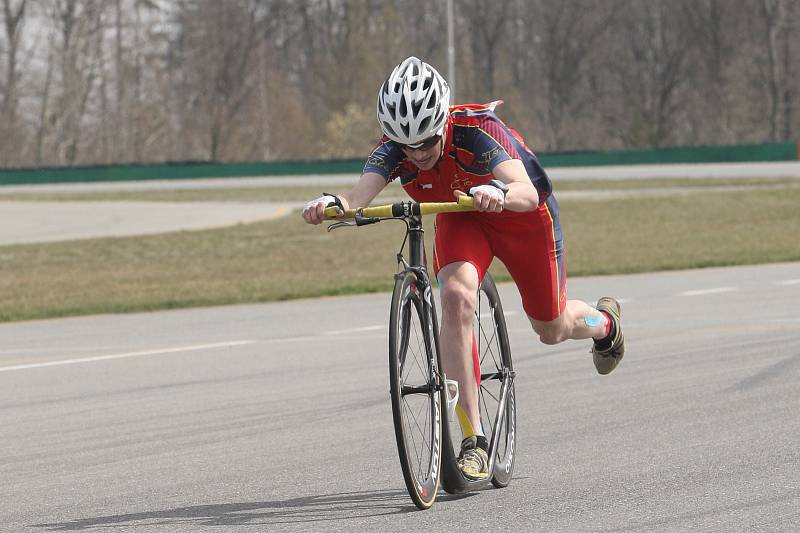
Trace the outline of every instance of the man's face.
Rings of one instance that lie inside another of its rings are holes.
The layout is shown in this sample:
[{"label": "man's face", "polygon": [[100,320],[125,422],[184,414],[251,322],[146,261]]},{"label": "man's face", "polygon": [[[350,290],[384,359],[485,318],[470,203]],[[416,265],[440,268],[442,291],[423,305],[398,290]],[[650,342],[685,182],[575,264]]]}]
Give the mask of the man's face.
[{"label": "man's face", "polygon": [[412,148],[405,145],[401,145],[402,150],[409,160],[417,166],[421,170],[428,170],[432,168],[438,160],[442,150],[442,140],[441,136],[435,136],[425,141],[417,148]]}]

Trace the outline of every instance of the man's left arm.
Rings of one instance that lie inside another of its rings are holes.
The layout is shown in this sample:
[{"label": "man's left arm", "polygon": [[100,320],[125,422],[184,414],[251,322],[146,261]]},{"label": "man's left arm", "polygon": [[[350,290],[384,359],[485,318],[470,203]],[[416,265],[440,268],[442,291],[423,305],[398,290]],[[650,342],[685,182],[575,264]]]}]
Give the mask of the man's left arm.
[{"label": "man's left arm", "polygon": [[519,212],[534,211],[537,207],[540,199],[538,191],[532,183],[512,138],[499,122],[487,118],[480,127],[473,130],[474,134],[471,149],[475,154],[482,154],[481,159],[487,163],[494,179],[501,188],[504,183],[507,187],[504,195],[497,189],[492,190],[491,185],[478,187],[479,191],[472,192],[477,210],[498,212],[504,209]]},{"label": "man's left arm", "polygon": [[497,164],[492,171],[494,178],[500,181],[508,186],[508,190],[505,195],[504,208],[508,210],[519,212],[533,211],[537,208],[539,201],[539,195],[537,190],[532,183],[521,160],[517,159],[508,159]]}]

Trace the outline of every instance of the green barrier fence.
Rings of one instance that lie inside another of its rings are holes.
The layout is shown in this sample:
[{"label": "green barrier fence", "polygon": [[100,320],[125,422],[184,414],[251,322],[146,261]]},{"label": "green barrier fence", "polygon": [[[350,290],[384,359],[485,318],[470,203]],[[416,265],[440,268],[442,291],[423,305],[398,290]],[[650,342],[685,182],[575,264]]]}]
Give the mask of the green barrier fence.
[{"label": "green barrier fence", "polygon": [[[84,182],[107,182],[120,181],[262,176],[331,174],[343,173],[358,174],[363,167],[364,159],[348,159],[344,160],[252,162],[232,163],[194,162],[151,164],[130,164],[78,167],[60,167],[17,169],[0,169],[0,185]],[[698,163],[788,161],[798,160],[798,146],[794,143],[770,143],[727,146],[683,147],[641,150],[626,150],[599,152],[586,151],[582,152],[544,153],[539,156],[544,167]]]},{"label": "green barrier fence", "polygon": [[83,167],[60,167],[0,170],[0,185],[83,182],[103,182],[145,180],[185,179],[231,177],[357,173],[361,171],[364,160],[353,160],[264,162],[226,163],[214,163],[192,162],[156,164],[129,164]]},{"label": "green barrier fence", "polygon": [[597,152],[574,152],[542,154],[540,160],[544,166],[594,166],[648,164],[684,164],[701,163],[789,161],[798,160],[798,144],[791,142],[785,143],[755,144],[724,146],[677,147],[670,148]]}]

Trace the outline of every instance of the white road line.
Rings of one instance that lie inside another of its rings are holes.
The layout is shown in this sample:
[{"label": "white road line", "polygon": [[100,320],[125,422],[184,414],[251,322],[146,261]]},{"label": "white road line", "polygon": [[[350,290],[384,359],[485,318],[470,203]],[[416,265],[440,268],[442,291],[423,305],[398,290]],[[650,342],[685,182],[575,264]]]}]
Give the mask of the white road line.
[{"label": "white road line", "polygon": [[[316,335],[312,335],[292,337],[286,337],[262,339],[256,342],[263,344],[289,343],[310,342],[318,342],[327,343],[331,341],[328,337],[335,335],[344,335],[349,332],[343,331],[332,331],[330,332],[324,332]],[[386,326],[381,326],[380,329],[384,330]]]},{"label": "white road line", "polygon": [[291,213],[291,209],[289,208],[279,208],[278,210],[269,217],[268,218],[270,219],[274,219],[281,218]]},{"label": "white road line", "polygon": [[0,367],[0,372],[12,371],[55,366],[93,362],[143,356],[175,353],[245,345],[254,343],[257,341],[249,340],[219,343],[178,347],[116,354],[51,361],[36,363]]},{"label": "white road line", "polygon": [[760,322],[765,324],[788,323],[800,323],[800,317],[781,317],[777,318],[769,318],[761,319]]},{"label": "white road line", "polygon": [[[330,330],[321,333],[324,335],[339,335],[372,331],[385,330],[387,329],[387,325],[383,324],[381,325],[376,325],[338,330]],[[517,311],[504,311],[504,316],[513,316],[519,314]],[[490,316],[487,314],[482,314],[482,317]],[[306,339],[309,337],[302,337],[302,339]]]},{"label": "white road line", "polygon": [[83,351],[97,351],[99,352],[112,350],[121,348],[119,345],[107,346],[55,347],[49,347],[45,348],[37,347],[17,348],[13,347],[0,349],[0,356],[16,356],[28,353],[31,353],[41,355],[45,353],[57,354],[58,353],[73,353]]},{"label": "white road line", "polygon": [[[618,303],[623,304],[629,303],[635,300],[632,298],[614,298],[616,299]],[[590,304],[592,307],[596,307],[597,303],[596,299],[595,301],[591,302],[587,301],[586,303]]]},{"label": "white road line", "polygon": [[342,334],[353,333],[386,329],[386,325],[375,325],[369,326],[347,329],[339,330],[334,330],[323,332],[324,335],[338,335]]},{"label": "white road line", "polygon": [[800,284],[800,279],[791,279],[787,280],[784,280],[776,282],[777,285],[784,286],[796,285]]},{"label": "white road line", "polygon": [[[517,311],[505,311],[505,309],[503,313],[504,317],[506,317],[515,316],[521,314]],[[481,319],[486,318],[491,316],[491,313],[487,312],[485,313],[481,313],[481,316],[480,314]]]},{"label": "white road line", "polygon": [[292,337],[276,338],[264,339],[259,342],[270,344],[288,342],[290,343],[295,342],[308,342],[319,341],[328,342],[323,337],[319,336],[303,336],[299,337]]},{"label": "white road line", "polygon": [[720,287],[716,288],[686,291],[679,293],[680,296],[695,296],[713,294],[737,291],[739,289],[736,287]]}]

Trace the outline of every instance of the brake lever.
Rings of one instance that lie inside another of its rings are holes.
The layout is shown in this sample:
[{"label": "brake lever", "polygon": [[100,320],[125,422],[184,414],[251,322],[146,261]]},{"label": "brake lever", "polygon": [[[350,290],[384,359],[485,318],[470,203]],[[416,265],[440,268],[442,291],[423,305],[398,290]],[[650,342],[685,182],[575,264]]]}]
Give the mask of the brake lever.
[{"label": "brake lever", "polygon": [[351,221],[340,221],[331,224],[328,226],[327,231],[329,232],[335,229],[342,227],[349,227],[354,226],[357,224],[355,222]]}]

